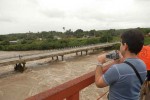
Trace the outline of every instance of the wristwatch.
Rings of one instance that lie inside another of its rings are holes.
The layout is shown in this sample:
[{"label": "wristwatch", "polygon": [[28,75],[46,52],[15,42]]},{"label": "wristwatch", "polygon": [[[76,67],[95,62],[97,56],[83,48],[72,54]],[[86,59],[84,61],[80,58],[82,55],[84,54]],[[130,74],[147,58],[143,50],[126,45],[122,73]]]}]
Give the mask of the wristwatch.
[{"label": "wristwatch", "polygon": [[103,64],[100,62],[97,63],[97,68],[101,69],[102,73],[103,71]]},{"label": "wristwatch", "polygon": [[101,66],[102,68],[103,65],[100,61],[99,63],[98,61],[97,66]]}]

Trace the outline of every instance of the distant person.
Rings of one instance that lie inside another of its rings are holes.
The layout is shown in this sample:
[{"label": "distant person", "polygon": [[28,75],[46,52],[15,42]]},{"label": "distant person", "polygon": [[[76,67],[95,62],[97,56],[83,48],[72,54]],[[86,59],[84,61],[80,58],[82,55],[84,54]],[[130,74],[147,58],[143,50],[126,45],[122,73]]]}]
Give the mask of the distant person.
[{"label": "distant person", "polygon": [[[112,64],[109,66],[103,66],[106,60],[106,56],[105,54],[98,56],[98,62],[95,73],[95,83],[97,87],[102,88],[107,86],[111,86],[109,88],[109,96],[108,94],[109,100],[139,100],[141,86],[143,81],[145,80],[147,72],[146,71],[146,66],[144,62],[137,57],[137,55],[141,50],[143,46],[144,42],[144,38],[143,34],[140,31],[132,29],[127,31],[122,34],[121,35],[120,55],[120,56],[124,57],[117,60],[114,60],[114,64]],[[133,65],[139,74],[139,75],[141,79],[140,80],[133,69],[127,62]]]},{"label": "distant person", "polygon": [[143,46],[143,47],[141,51],[138,55],[139,58],[145,62],[147,70],[147,76],[146,80],[145,80],[143,85],[142,86],[140,97],[141,97],[140,100],[150,100],[150,45],[146,45],[148,46]]},{"label": "distant person", "polygon": [[142,50],[141,51],[138,55],[139,58],[145,62],[147,71],[147,80],[150,81],[150,45],[146,45],[148,46],[143,46]]}]

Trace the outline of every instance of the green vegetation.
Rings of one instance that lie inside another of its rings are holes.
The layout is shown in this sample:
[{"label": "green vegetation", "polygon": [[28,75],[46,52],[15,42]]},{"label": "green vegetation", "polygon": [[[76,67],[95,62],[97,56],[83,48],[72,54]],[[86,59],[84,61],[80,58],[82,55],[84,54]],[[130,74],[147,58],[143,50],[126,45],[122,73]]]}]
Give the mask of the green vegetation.
[{"label": "green vegetation", "polygon": [[[120,33],[121,33],[127,30],[128,29],[121,29],[117,30],[113,29],[107,30],[101,30],[95,31],[97,30],[84,31],[81,29],[79,29],[73,32],[71,29],[69,29],[64,32],[60,32],[52,31],[46,32],[46,31],[35,33],[31,32],[25,33],[19,33],[4,35],[0,35],[0,50],[12,51],[16,51],[33,50],[43,50],[54,49],[70,47],[78,46],[82,46],[86,45],[102,43],[107,42],[114,42],[119,41]],[[149,32],[150,34],[150,28],[139,28],[137,29],[141,30],[146,37],[145,40],[145,45],[150,44],[150,38],[148,35]],[[117,46],[113,48],[118,48],[118,46]]]},{"label": "green vegetation", "polygon": [[144,45],[145,43],[145,45],[149,45],[150,43],[150,37],[145,37]]}]

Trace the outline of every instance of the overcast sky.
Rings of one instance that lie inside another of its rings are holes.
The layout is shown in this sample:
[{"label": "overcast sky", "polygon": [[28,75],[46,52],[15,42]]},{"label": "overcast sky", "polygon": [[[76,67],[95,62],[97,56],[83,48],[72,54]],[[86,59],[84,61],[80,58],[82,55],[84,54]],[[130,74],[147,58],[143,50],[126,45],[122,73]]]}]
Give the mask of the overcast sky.
[{"label": "overcast sky", "polygon": [[63,28],[64,26],[66,30],[71,29],[73,32],[77,29],[89,30],[96,29],[94,30],[111,29],[129,28],[144,27],[149,27],[150,25],[150,0],[0,0],[0,34],[17,33],[23,33],[31,31],[31,32],[52,31],[64,31]]}]

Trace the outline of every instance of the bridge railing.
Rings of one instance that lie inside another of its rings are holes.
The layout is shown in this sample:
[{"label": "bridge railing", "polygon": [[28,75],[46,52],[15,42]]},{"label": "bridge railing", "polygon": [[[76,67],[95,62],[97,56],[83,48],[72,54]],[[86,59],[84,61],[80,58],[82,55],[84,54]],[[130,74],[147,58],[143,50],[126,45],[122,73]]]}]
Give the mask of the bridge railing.
[{"label": "bridge railing", "polygon": [[[79,100],[79,92],[86,87],[87,87],[92,84],[94,83],[95,77],[95,71],[91,71],[93,72],[90,72],[86,74],[75,79],[69,81],[65,83],[60,85],[48,90],[38,94],[30,97],[25,100]],[[110,62],[109,64],[104,65],[106,66],[110,66]]]},{"label": "bridge railing", "polygon": [[34,96],[32,96],[26,99],[27,100],[65,100],[63,99],[68,100],[79,100],[79,92],[86,87],[93,83],[94,83],[94,71],[93,71],[89,73],[79,77],[75,79],[69,81],[65,83],[51,89],[38,94]]}]

